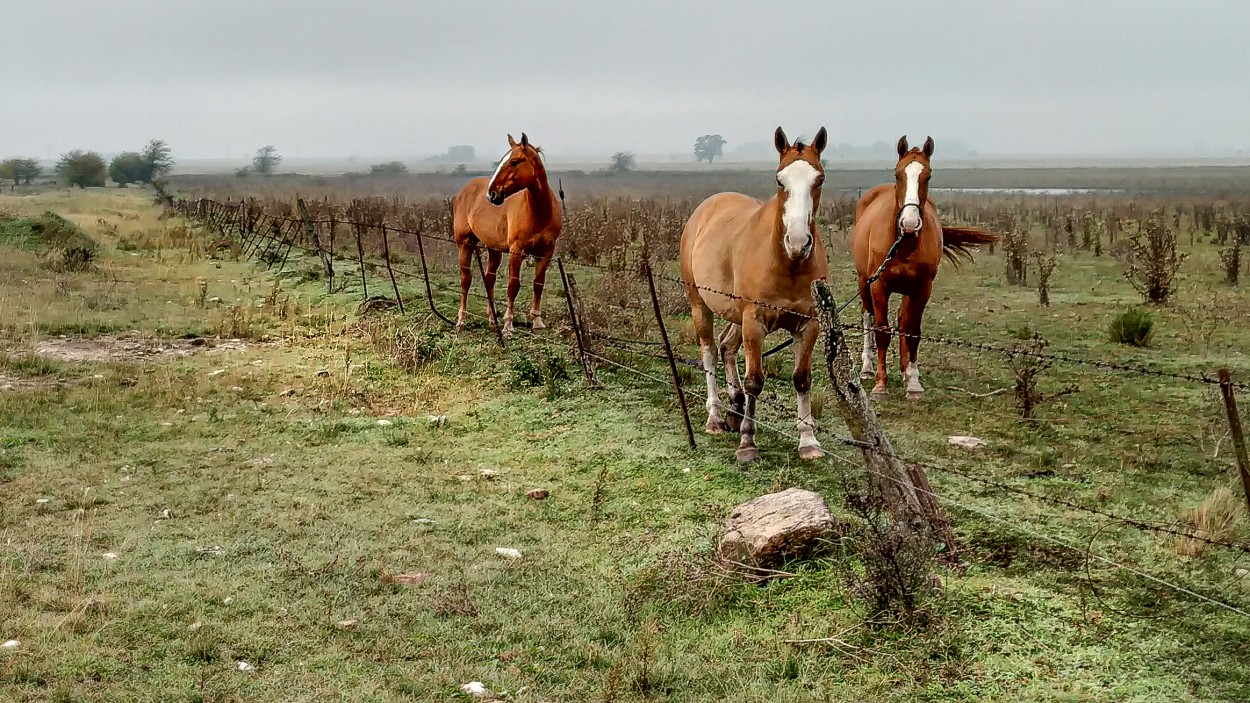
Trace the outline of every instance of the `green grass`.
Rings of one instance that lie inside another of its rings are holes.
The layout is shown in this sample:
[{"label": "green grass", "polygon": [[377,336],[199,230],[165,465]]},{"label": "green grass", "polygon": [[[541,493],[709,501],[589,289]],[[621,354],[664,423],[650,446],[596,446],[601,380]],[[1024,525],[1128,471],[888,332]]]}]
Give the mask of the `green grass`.
[{"label": "green grass", "polygon": [[94,251],[97,246],[96,242],[82,231],[76,224],[53,212],[47,211],[36,216],[26,217],[0,218],[0,246],[36,251],[61,250],[76,248]]},{"label": "green grass", "polygon": [[[936,490],[979,512],[949,508],[968,563],[963,573],[945,572],[931,625],[871,627],[845,586],[845,565],[834,557],[791,566],[795,577],[756,587],[707,570],[717,524],[735,504],[793,484],[822,492],[841,514],[840,463],[800,463],[791,440],[761,431],[763,463],[743,469],[733,464],[733,437],[699,437],[699,450],[687,449],[670,388],[602,368],[603,389],[592,391],[543,367],[568,347],[552,330],[537,339],[519,333],[505,352],[481,325],[457,336],[429,321],[414,280],[408,318],[355,319],[359,280],[328,297],[323,282],[284,277],[276,297],[269,277],[249,265],[167,247],[117,252],[118,239],[160,226],[137,194],[86,194],[73,204],[84,220],[110,209],[121,231],[101,234],[100,271],[58,275],[6,257],[0,292],[9,375],[58,377],[64,385],[0,394],[0,640],[21,639],[18,650],[0,650],[0,701],[287,700],[456,701],[460,684],[477,680],[517,701],[1160,701],[1239,701],[1250,695],[1250,623],[1033,537],[1039,531],[1235,603],[1250,604],[1250,585],[1232,576],[1240,561],[1217,549],[1183,560],[1169,541],[931,471]],[[1042,376],[1043,404],[1034,423],[1018,419],[1009,394],[972,397],[1012,383],[1006,361],[981,352],[926,341],[920,353],[928,399],[905,404],[898,381],[879,410],[899,452],[1029,489],[1156,521],[1178,520],[1216,487],[1233,484],[1217,391],[1198,385],[1057,365]],[[1052,350],[1182,371],[1228,362],[1242,381],[1250,377],[1245,326],[1203,322],[1202,316],[1250,313],[1246,293],[1228,291],[1214,313],[1200,290],[1219,275],[1205,250],[1186,263],[1187,288],[1175,307],[1156,311],[1153,347],[1141,350],[1107,343],[1106,324],[1136,298],[1110,258],[1070,257],[1054,272],[1051,309],[1039,308],[1033,290],[1004,288],[999,257],[986,255],[962,271],[943,269],[925,331],[1010,345],[1023,325],[1049,338]],[[245,325],[281,343],[175,359],[90,364],[30,362],[29,350],[53,330],[75,334],[137,329],[149,334],[211,333],[228,323]],[[763,420],[791,429],[793,396],[783,379],[769,379]],[[422,349],[400,367],[386,341],[411,325]],[[117,310],[87,307],[109,279],[126,292]],[[949,434],[973,434],[991,442],[976,455],[945,445]],[[847,296],[847,259],[833,246],[834,288]],[[205,278],[223,305],[199,307],[196,278]],[[701,378],[690,378],[694,422],[701,426]],[[837,637],[843,645],[792,645],[783,640]],[[826,407],[822,438],[844,431]],[[393,584],[393,574],[426,574],[416,586]],[[535,486],[551,490],[545,502],[524,497]],[[500,557],[497,546],[522,550],[519,561]],[[634,360],[663,380],[664,365]],[[552,325],[562,300],[546,301]]]}]

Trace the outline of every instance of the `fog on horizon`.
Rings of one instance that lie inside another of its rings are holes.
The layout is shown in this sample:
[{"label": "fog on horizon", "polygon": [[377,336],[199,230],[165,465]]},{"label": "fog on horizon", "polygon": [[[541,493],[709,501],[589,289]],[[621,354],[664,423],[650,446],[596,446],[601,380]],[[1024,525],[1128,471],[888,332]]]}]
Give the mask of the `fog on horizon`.
[{"label": "fog on horizon", "polygon": [[1202,0],[1180,3],[1159,0],[1027,3],[899,0],[890,3],[637,1],[615,4],[534,0],[526,3],[291,0],[0,0],[0,14],[8,30],[0,156],[50,157],[77,147],[113,153],[164,138],[181,160],[232,158],[242,163],[256,147],[272,143],[287,157],[419,159],[460,143],[475,147],[478,161],[494,159],[505,147],[505,134],[526,132],[555,159],[599,158],[621,149],[658,157],[689,158],[697,136],[716,132],[726,137],[725,158],[754,156],[780,123],[793,138],[828,127],[831,143],[859,146],[932,135],[948,155],[1013,156],[1250,156],[1250,82],[1245,77],[1250,4]]}]

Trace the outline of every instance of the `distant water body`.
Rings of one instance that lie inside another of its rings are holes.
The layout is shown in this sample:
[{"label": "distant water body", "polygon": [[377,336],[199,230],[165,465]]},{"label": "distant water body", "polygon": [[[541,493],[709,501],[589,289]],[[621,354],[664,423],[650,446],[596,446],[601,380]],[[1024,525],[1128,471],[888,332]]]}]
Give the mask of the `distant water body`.
[{"label": "distant water body", "polygon": [[1124,189],[1074,188],[934,188],[930,190],[939,192],[985,194],[1051,195],[1055,196],[1085,194],[1125,193]]}]

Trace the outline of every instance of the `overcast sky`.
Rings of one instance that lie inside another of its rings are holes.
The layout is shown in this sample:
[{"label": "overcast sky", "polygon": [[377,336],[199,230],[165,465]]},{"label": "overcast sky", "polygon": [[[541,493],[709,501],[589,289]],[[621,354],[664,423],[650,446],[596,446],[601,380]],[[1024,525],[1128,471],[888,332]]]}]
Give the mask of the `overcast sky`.
[{"label": "overcast sky", "polygon": [[832,141],[867,144],[909,133],[917,144],[926,136],[961,140],[984,155],[1124,155],[1192,152],[1201,142],[1216,156],[1250,150],[1250,3],[1239,0],[864,1],[844,2],[621,0],[478,2],[463,0],[0,0],[4,36],[0,156],[23,154],[44,157],[78,147],[114,153],[162,137],[181,158],[238,157],[268,143],[288,156],[423,156],[459,143],[475,145],[484,160],[503,150],[506,132],[524,132],[554,155],[596,155],[626,149],[642,154],[687,153],[699,134],[720,132],[730,144],[768,140],[779,123],[793,136],[827,126]]}]

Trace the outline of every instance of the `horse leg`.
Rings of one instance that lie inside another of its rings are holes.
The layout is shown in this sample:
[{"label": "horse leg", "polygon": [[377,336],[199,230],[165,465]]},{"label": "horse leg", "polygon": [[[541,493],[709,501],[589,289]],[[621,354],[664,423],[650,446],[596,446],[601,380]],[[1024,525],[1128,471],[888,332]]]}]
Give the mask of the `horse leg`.
[{"label": "horse leg", "polygon": [[541,319],[540,304],[545,282],[545,274],[554,254],[554,250],[537,261],[535,268],[533,291],[533,300],[530,315],[533,330],[545,329],[545,325]]},{"label": "horse leg", "polygon": [[730,323],[725,328],[719,338],[721,357],[725,370],[729,394],[730,408],[726,418],[727,429],[736,432],[740,430],[745,399],[745,395],[737,364],[737,355],[743,340],[741,329],[739,325]]},{"label": "horse leg", "polygon": [[759,460],[760,454],[755,442],[756,416],[756,401],[763,388],[764,376],[762,365],[763,340],[765,335],[763,327],[755,318],[755,310],[744,310],[741,328],[746,360],[746,378],[744,379],[745,407],[740,427],[740,444],[736,454],[737,462],[748,463]]},{"label": "horse leg", "polygon": [[706,410],[708,416],[705,428],[706,433],[715,435],[723,433],[724,425],[721,415],[720,403],[716,375],[716,356],[713,344],[713,313],[700,298],[692,301],[692,316],[700,344],[701,354],[707,388]]},{"label": "horse leg", "polygon": [[862,307],[861,322],[863,326],[863,340],[862,363],[860,376],[862,380],[870,380],[875,378],[874,356],[875,350],[872,320],[873,311],[872,298],[865,281],[861,280],[861,299]]},{"label": "horse leg", "polygon": [[457,331],[463,330],[467,322],[467,305],[468,293],[472,279],[472,255],[475,244],[467,242],[458,244],[458,258],[460,270],[460,278],[462,293],[456,327]]},{"label": "horse leg", "polygon": [[891,333],[888,318],[888,298],[889,294],[884,285],[879,282],[872,287],[872,306],[875,325],[875,341],[877,357],[876,382],[871,394],[873,398],[880,399],[888,396],[886,355],[891,339]]},{"label": "horse leg", "polygon": [[900,355],[906,355],[907,361],[903,371],[906,382],[906,396],[908,400],[919,400],[923,398],[924,389],[920,382],[920,374],[917,356],[920,340],[922,316],[931,293],[931,283],[916,295],[907,296],[901,307],[900,314]]},{"label": "horse leg", "polygon": [[513,249],[509,255],[509,280],[507,292],[507,304],[504,319],[503,334],[510,337],[514,331],[513,321],[514,317],[514,303],[520,288],[520,273],[524,262],[525,256],[522,251]]},{"label": "horse leg", "polygon": [[[498,268],[501,262],[502,257],[502,253],[488,248],[488,259],[484,277],[484,286],[487,297],[492,301],[494,300],[494,290]],[[492,325],[497,324],[496,320],[493,313],[493,306],[488,306],[487,310]]]},{"label": "horse leg", "polygon": [[817,323],[810,321],[792,335],[795,352],[795,367],[793,377],[794,386],[797,396],[797,429],[800,435],[799,442],[799,457],[806,460],[816,459],[824,456],[824,452],[815,436],[815,421],[812,411],[810,394],[811,380],[811,369],[813,350],[819,335],[819,327]]}]

